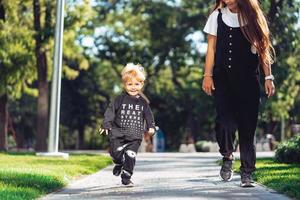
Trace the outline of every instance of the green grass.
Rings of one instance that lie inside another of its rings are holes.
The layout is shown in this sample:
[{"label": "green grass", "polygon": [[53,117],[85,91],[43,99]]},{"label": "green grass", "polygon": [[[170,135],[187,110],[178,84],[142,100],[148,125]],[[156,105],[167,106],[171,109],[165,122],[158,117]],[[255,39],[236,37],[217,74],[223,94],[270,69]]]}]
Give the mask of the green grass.
[{"label": "green grass", "polygon": [[[256,166],[256,170],[254,174],[254,180],[257,182],[284,194],[297,199],[300,199],[300,164],[284,164],[275,162],[272,158],[268,158],[264,159],[257,159]],[[234,169],[237,173],[239,171],[240,161],[235,161]]]},{"label": "green grass", "polygon": [[0,199],[13,200],[21,200],[34,199],[40,196],[56,190],[63,187],[71,180],[73,180],[81,176],[97,172],[100,169],[112,163],[111,159],[109,157],[92,154],[71,154],[68,160],[61,158],[38,157],[33,154],[15,153],[0,153]]}]

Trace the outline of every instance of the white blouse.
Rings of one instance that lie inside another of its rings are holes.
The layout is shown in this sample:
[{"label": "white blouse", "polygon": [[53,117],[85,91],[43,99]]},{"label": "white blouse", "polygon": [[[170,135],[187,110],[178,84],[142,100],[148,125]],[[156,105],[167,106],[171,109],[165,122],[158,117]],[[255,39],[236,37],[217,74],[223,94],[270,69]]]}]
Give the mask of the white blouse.
[{"label": "white blouse", "polygon": [[[222,18],[223,21],[227,26],[232,27],[240,27],[238,19],[238,14],[236,13],[231,12],[229,8],[227,7],[223,7],[225,8],[221,8]],[[205,33],[217,36],[217,30],[218,24],[217,20],[219,12],[218,10],[214,10],[209,17],[203,30]]]}]

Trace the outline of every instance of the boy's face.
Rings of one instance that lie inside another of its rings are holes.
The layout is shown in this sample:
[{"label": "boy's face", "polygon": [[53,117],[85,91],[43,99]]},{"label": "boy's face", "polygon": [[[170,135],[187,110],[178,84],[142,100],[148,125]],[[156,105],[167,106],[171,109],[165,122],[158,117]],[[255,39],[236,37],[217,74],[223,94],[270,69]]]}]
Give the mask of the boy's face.
[{"label": "boy's face", "polygon": [[130,79],[132,80],[128,80],[125,84],[124,82],[124,87],[126,91],[129,95],[134,96],[138,95],[141,90],[143,87],[143,82],[139,81],[136,79]]}]

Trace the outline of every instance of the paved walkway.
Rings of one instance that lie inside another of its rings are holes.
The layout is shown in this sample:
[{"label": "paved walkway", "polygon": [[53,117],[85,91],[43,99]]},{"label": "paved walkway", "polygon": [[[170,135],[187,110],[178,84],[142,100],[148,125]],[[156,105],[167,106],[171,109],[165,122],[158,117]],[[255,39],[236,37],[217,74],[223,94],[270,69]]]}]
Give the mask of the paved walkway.
[{"label": "paved walkway", "polygon": [[[94,200],[121,200],[128,199],[132,200],[149,199],[153,200],[157,199],[162,200],[197,200],[211,199],[216,200],[226,199],[247,200],[287,200],[288,198],[262,186],[258,185],[254,188],[243,188],[239,187],[240,179],[239,175],[235,174],[231,182],[221,182],[218,176],[220,166],[216,165],[216,160],[221,159],[217,153],[195,153],[191,154],[185,153],[146,153],[138,155],[137,163],[135,168],[135,172],[132,179],[136,186],[130,188],[124,187],[120,182],[120,177],[116,177],[112,175],[112,165],[92,175],[81,179],[70,184],[65,188],[58,192],[47,195],[43,200],[57,200],[66,199],[79,200],[83,199]],[[258,154],[258,156],[270,156],[270,154]]]}]

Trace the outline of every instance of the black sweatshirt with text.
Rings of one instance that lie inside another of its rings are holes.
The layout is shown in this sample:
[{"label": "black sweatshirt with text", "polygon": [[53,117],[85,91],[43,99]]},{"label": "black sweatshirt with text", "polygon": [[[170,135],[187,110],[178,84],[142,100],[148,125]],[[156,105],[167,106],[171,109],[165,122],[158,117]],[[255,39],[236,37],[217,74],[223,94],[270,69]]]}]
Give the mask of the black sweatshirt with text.
[{"label": "black sweatshirt with text", "polygon": [[110,129],[110,137],[112,138],[125,137],[126,140],[142,140],[143,134],[149,130],[149,128],[155,128],[155,124],[153,115],[150,107],[147,101],[140,95],[136,96],[131,96],[125,92],[115,98],[109,105],[104,115],[104,119],[103,126],[104,129]]}]

